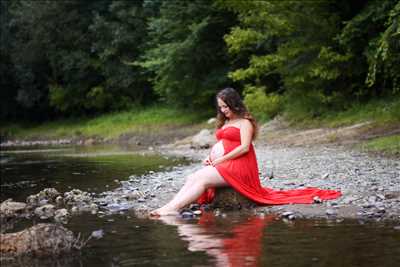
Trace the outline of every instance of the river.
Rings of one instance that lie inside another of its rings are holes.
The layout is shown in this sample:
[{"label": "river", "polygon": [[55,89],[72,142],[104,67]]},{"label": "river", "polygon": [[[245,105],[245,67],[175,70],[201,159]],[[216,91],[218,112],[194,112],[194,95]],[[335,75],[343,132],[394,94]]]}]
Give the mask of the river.
[{"label": "river", "polygon": [[[141,216],[137,216],[134,209],[124,209],[117,212],[84,213],[74,216],[65,226],[75,233],[87,238],[94,231],[100,231],[104,234],[100,239],[92,238],[80,252],[56,259],[37,259],[21,262],[9,262],[3,266],[17,266],[21,265],[34,266],[330,266],[396,266],[400,261],[400,232],[395,222],[387,221],[381,222],[327,219],[315,220],[306,219],[286,220],[277,216],[249,211],[235,212],[206,212],[200,217],[189,219],[174,217],[168,217],[161,219],[151,219]],[[24,201],[28,195],[36,193],[47,187],[53,187],[62,192],[76,188],[96,194],[117,189],[122,181],[135,177],[143,179],[154,174],[173,172],[177,166],[190,168],[191,162],[185,159],[173,158],[146,152],[136,151],[126,147],[106,146],[95,147],[58,147],[3,150],[0,155],[1,169],[1,201],[10,198],[19,201]],[[18,231],[37,222],[21,220],[15,227],[6,232]]]}]

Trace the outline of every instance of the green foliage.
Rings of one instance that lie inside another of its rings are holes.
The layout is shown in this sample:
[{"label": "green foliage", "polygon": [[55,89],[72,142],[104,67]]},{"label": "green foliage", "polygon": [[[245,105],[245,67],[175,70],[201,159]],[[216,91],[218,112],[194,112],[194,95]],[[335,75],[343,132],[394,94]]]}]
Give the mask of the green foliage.
[{"label": "green foliage", "polygon": [[[335,127],[346,126],[364,122],[372,122],[380,126],[384,127],[392,125],[397,125],[400,121],[400,96],[395,97],[388,97],[376,99],[372,99],[366,103],[354,102],[344,110],[335,109],[331,107],[318,105],[319,109],[323,112],[320,114],[310,113],[310,109],[307,108],[307,104],[301,105],[302,101],[298,100],[297,107],[290,104],[295,102],[285,102],[291,105],[291,107],[285,107],[285,110],[289,110],[291,112],[286,112],[286,118],[293,123],[308,127]],[[322,101],[317,99],[316,104],[320,103]],[[310,106],[312,103],[308,103]]]},{"label": "green foliage", "polygon": [[360,145],[363,150],[375,152],[383,153],[387,155],[398,156],[396,157],[400,156],[400,135],[394,135],[392,136],[391,136],[376,138],[372,140],[365,142],[364,143]]},{"label": "green foliage", "polygon": [[359,86],[357,91],[353,90],[356,94],[365,96],[388,94],[398,91],[399,69],[400,52],[399,21],[400,3],[396,0],[388,0],[386,1],[369,1],[362,10],[350,20],[346,22],[345,26],[338,36],[338,42],[347,52],[353,54],[352,59],[349,63],[352,67],[352,71],[357,78],[356,82],[365,86]]},{"label": "green foliage", "polygon": [[59,120],[42,124],[18,124],[0,125],[0,135],[15,138],[33,139],[38,137],[43,138],[71,138],[75,136],[84,137],[95,136],[105,138],[114,138],[127,133],[136,133],[141,134],[151,132],[157,132],[166,129],[171,129],[204,121],[204,114],[199,112],[195,113],[167,106],[154,106],[145,108],[133,108],[129,110],[111,113],[102,115],[92,118],[68,119]]},{"label": "green foliage", "polygon": [[369,100],[397,96],[400,92],[400,4],[398,0],[338,1],[307,1],[177,0],[140,0],[132,1],[110,0],[86,1],[18,0],[0,2],[1,33],[0,54],[0,119],[52,119],[62,116],[78,117],[104,113],[161,102],[194,109],[211,108],[217,90],[229,85],[245,92],[245,99],[252,111],[264,119],[273,117],[278,112],[284,112],[297,120],[316,118],[328,112],[346,110],[356,102],[361,104]]},{"label": "green foliage", "polygon": [[377,81],[378,75],[382,76],[382,81],[392,83],[390,87],[392,87],[394,93],[399,92],[400,90],[400,56],[399,58],[400,50],[400,2],[398,2],[394,8],[389,13],[389,18],[385,24],[386,28],[384,32],[380,34],[380,35],[374,43],[374,50],[373,55],[369,57],[369,70],[366,82],[368,86],[373,87]]},{"label": "green foliage", "polygon": [[49,89],[49,93],[50,105],[53,106],[57,107],[60,111],[65,111],[69,109],[68,103],[67,99],[68,99],[67,91],[62,89],[60,86],[56,85],[52,85]]},{"label": "green foliage", "polygon": [[142,104],[146,102],[148,97],[152,97],[151,89],[143,70],[126,63],[140,56],[146,36],[146,27],[148,12],[143,6],[143,1],[123,1],[111,0],[89,1],[35,1],[21,0],[8,5],[11,15],[7,30],[13,33],[10,38],[10,56],[17,79],[13,89],[17,92],[15,96],[17,103],[28,111],[40,109],[45,109],[44,114],[51,113],[76,116],[126,108],[134,104]]},{"label": "green foliage", "polygon": [[328,104],[330,99],[325,96],[321,91],[317,90],[310,90],[305,92],[301,91],[296,91],[292,90],[285,95],[284,100],[284,104],[285,116],[292,122],[297,123],[314,119],[320,116],[330,110],[327,104]]},{"label": "green foliage", "polygon": [[[249,45],[253,47],[253,52],[249,58],[249,63],[247,67],[238,69],[231,73],[230,77],[236,81],[251,81],[256,85],[262,85],[269,79],[276,79],[272,74],[279,74],[284,83],[284,90],[309,90],[327,87],[332,87],[331,83],[341,74],[341,63],[349,57],[340,55],[332,48],[332,39],[337,31],[338,19],[336,15],[327,13],[329,6],[326,2],[310,2],[305,5],[301,2],[277,1],[258,1],[251,11],[236,5],[236,1],[225,3],[236,11],[241,19],[241,28],[235,27],[229,35],[225,37],[230,52],[239,53],[240,49],[248,50]],[[275,92],[281,88],[271,88]],[[252,36],[250,43],[247,36]],[[258,48],[264,44],[264,49]],[[272,43],[276,45],[267,45]]]},{"label": "green foliage", "polygon": [[273,93],[265,94],[265,87],[247,86],[244,92],[244,102],[250,111],[258,120],[263,121],[274,118],[282,109],[282,100],[280,95]]},{"label": "green foliage", "polygon": [[14,66],[11,60],[10,53],[11,52],[10,41],[12,37],[9,26],[11,19],[10,11],[11,7],[11,3],[7,1],[1,1],[0,4],[0,89],[0,120],[8,118],[16,118],[18,111],[18,105],[16,101],[16,96],[17,94],[15,88],[16,83],[14,73]]},{"label": "green foliage", "polygon": [[228,70],[228,58],[226,54],[222,37],[234,21],[229,14],[215,9],[210,0],[180,1],[162,1],[159,16],[152,18],[149,23],[149,30],[150,40],[148,44],[148,48],[141,61],[135,63],[154,74],[152,81],[156,92],[169,103],[192,108],[209,106],[217,90],[227,83],[226,74]]},{"label": "green foliage", "polygon": [[[231,56],[246,58],[228,75],[232,80],[259,87],[266,87],[269,92],[278,92],[285,95],[285,111],[298,119],[316,117],[331,109],[340,110],[348,107],[353,99],[359,100],[398,91],[399,62],[400,58],[399,25],[399,1],[370,1],[365,5],[341,2],[318,1],[304,3],[300,1],[253,1],[249,3],[241,1],[219,0],[220,5],[236,13],[240,22],[225,38]],[[349,20],[344,22],[343,17]]]},{"label": "green foliage", "polygon": [[[144,6],[144,1],[110,1],[107,12],[96,12],[93,19],[93,23],[88,27],[94,38],[91,46],[91,50],[93,54],[93,63],[96,67],[102,78],[100,82],[93,88],[102,87],[105,94],[114,97],[112,109],[127,106],[127,100],[137,105],[144,104],[152,94],[148,80],[148,76],[143,69],[129,63],[136,60],[144,51],[144,46],[147,39],[147,19],[153,12]],[[102,110],[106,110],[97,104],[92,107],[98,107]]]},{"label": "green foliage", "polygon": [[112,95],[109,93],[105,92],[104,88],[100,86],[96,86],[96,87],[91,88],[89,92],[87,94],[87,105],[86,107],[90,108],[94,108],[98,110],[105,110],[107,106],[111,104],[113,99]]}]

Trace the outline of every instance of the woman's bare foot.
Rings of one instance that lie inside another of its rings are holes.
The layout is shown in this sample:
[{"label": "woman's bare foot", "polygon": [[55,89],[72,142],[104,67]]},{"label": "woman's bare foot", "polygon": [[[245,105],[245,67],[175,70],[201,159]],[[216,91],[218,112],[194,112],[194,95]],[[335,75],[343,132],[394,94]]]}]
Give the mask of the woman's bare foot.
[{"label": "woman's bare foot", "polygon": [[177,210],[171,209],[164,207],[157,209],[150,212],[150,216],[154,217],[165,216],[171,216],[175,215],[175,216],[179,214],[179,212]]}]

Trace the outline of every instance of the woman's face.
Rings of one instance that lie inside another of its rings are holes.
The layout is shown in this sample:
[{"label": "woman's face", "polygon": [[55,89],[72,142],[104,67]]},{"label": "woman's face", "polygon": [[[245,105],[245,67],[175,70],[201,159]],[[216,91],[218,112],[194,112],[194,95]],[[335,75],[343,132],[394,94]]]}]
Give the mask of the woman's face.
[{"label": "woman's face", "polygon": [[226,118],[231,119],[235,116],[235,115],[229,107],[224,101],[219,98],[217,98],[218,107],[220,111],[224,114]]}]

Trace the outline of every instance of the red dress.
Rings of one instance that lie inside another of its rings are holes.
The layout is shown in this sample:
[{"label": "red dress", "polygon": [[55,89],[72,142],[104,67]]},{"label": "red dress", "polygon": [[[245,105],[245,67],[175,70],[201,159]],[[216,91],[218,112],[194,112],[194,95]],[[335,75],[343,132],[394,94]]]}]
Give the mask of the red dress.
[{"label": "red dress", "polygon": [[[314,202],[313,198],[318,197],[322,200],[326,200],[338,198],[342,194],[338,191],[330,190],[324,190],[317,188],[311,188],[288,190],[275,190],[261,186],[259,178],[259,172],[255,153],[253,145],[251,144],[248,152],[237,157],[223,162],[215,166],[215,167],[226,182],[238,192],[256,203],[265,205],[272,204],[308,204]],[[241,144],[240,133],[240,129],[232,125],[227,127],[218,129],[216,133],[217,140],[222,140],[224,148],[224,155],[231,151]],[[215,193],[214,188],[210,188],[196,201],[200,204],[210,203],[214,197]]]}]

